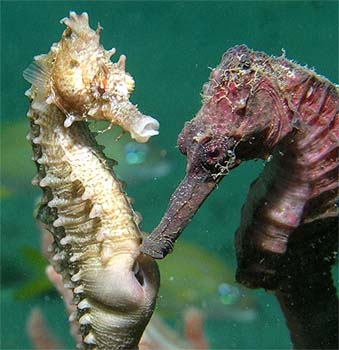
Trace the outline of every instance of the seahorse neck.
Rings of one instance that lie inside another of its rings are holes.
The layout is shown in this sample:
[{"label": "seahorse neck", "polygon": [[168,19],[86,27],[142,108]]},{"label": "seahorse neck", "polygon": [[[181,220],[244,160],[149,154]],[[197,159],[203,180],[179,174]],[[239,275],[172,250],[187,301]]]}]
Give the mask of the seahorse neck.
[{"label": "seahorse neck", "polygon": [[[314,78],[308,80],[308,84],[303,87],[291,97],[289,104],[294,114],[292,121],[293,129],[275,146],[262,174],[252,186],[249,197],[243,210],[243,218],[238,238],[250,229],[253,240],[260,249],[281,254],[285,252],[289,235],[301,224],[316,220],[321,218],[332,217],[338,214],[335,204],[338,186],[337,177],[338,166],[337,159],[339,132],[339,101],[337,89],[323,81]],[[261,217],[257,224],[256,217]],[[303,88],[304,93],[300,94]]]}]

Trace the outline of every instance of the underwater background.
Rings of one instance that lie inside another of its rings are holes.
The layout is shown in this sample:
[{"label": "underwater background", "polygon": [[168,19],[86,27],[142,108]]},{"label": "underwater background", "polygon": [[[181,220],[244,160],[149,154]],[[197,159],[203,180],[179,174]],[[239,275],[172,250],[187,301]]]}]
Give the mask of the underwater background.
[{"label": "underwater background", "polygon": [[[278,56],[285,50],[287,58],[316,69],[318,73],[338,84],[338,1],[255,1],[181,2],[45,1],[1,1],[1,8],[1,313],[1,349],[32,349],[26,330],[26,323],[32,309],[37,307],[41,309],[49,327],[68,349],[74,348],[62,299],[44,275],[46,263],[40,252],[40,233],[33,217],[34,208],[41,191],[31,186],[31,179],[35,172],[30,146],[25,137],[29,128],[27,116],[28,99],[23,95],[30,85],[22,79],[22,72],[32,61],[33,56],[48,52],[52,43],[60,40],[64,27],[58,22],[71,11],[88,12],[92,28],[99,22],[104,29],[101,39],[105,48],[117,47],[115,62],[120,54],[127,55],[127,69],[137,82],[132,98],[142,112],[156,117],[160,123],[160,135],[152,138],[147,145],[137,145],[125,135],[118,141],[119,130],[109,131],[97,139],[106,145],[108,154],[119,161],[116,171],[121,179],[129,183],[125,191],[135,200],[134,207],[144,217],[140,228],[148,233],[156,226],[165,210],[170,195],[184,176],[186,162],[176,147],[176,139],[185,122],[193,117],[201,105],[200,91],[203,83],[207,81],[211,67],[215,67],[227,49],[237,44],[245,44],[251,48]],[[234,278],[236,264],[233,243],[234,233],[239,223],[240,211],[250,184],[264,167],[263,161],[245,163],[226,177],[201,208],[177,243],[175,253],[159,263],[162,281],[156,313],[179,333],[183,333],[183,311],[190,306],[199,307],[205,318],[204,327],[211,349],[290,349],[291,345],[285,322],[275,298],[262,290],[247,290],[236,284]]]}]

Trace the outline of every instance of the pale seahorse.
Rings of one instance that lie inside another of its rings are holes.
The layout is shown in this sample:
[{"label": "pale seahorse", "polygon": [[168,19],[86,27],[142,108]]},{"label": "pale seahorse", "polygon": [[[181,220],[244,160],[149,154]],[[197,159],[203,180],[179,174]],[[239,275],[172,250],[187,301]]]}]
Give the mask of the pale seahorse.
[{"label": "pale seahorse", "polygon": [[146,142],[150,136],[157,134],[158,121],[141,113],[128,99],[134,85],[133,79],[125,70],[125,57],[121,56],[116,64],[109,60],[115,50],[106,51],[99,43],[101,27],[94,31],[89,26],[87,13],[78,15],[71,11],[70,17],[61,20],[67,27],[63,34],[60,42],[53,44],[48,54],[35,57],[35,62],[24,71],[24,77],[33,85],[26,93],[31,101],[28,116],[30,120],[31,130],[28,137],[32,144],[34,161],[37,167],[37,174],[32,183],[41,187],[43,193],[37,217],[54,235],[52,265],[62,275],[65,286],[72,289],[77,310],[69,319],[78,322],[82,340],[81,348],[110,350],[125,349],[137,349],[140,338],[152,314],[159,284],[159,275],[157,267],[153,259],[138,253],[142,238],[138,226],[139,220],[112,169],[113,161],[106,158],[86,123],[87,119],[106,120],[112,125],[118,124],[139,142]]}]

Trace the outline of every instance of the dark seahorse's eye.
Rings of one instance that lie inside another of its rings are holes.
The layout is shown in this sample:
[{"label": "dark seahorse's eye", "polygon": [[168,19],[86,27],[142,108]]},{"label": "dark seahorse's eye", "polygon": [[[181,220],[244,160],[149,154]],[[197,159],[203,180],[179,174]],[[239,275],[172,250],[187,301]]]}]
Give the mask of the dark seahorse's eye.
[{"label": "dark seahorse's eye", "polygon": [[205,168],[209,170],[216,170],[217,166],[223,164],[227,157],[227,152],[226,148],[223,144],[222,142],[216,142],[212,141],[202,146],[202,162]]},{"label": "dark seahorse's eye", "polygon": [[215,149],[211,149],[211,150],[207,152],[206,157],[208,160],[217,161],[220,159],[221,151],[220,149],[216,148]]},{"label": "dark seahorse's eye", "polygon": [[223,137],[219,137],[221,138],[213,139],[206,143],[201,145],[201,158],[202,164],[205,168],[213,173],[215,172],[219,172],[221,168],[225,167],[225,166],[230,160],[234,155],[233,149],[235,144],[235,140]]}]

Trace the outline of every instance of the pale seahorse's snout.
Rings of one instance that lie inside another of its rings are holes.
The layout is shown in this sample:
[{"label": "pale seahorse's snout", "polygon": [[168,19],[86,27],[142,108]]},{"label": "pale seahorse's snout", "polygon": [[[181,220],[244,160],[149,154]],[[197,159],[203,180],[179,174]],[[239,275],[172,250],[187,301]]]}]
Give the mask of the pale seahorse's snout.
[{"label": "pale seahorse's snout", "polygon": [[130,129],[131,137],[137,141],[137,142],[144,143],[148,141],[151,136],[154,136],[159,134],[159,122],[155,119],[149,116],[143,115],[140,113],[131,121],[130,125]]}]

